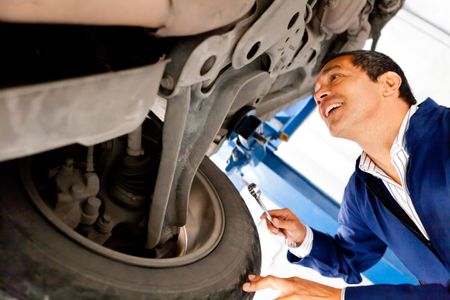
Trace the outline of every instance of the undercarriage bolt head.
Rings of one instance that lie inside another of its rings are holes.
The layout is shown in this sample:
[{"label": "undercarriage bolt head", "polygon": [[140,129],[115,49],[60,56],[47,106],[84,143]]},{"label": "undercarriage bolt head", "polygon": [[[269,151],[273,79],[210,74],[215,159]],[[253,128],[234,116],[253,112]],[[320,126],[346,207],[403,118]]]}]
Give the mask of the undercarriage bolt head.
[{"label": "undercarriage bolt head", "polygon": [[105,214],[98,220],[97,224],[97,230],[101,233],[102,233],[106,234],[111,232],[113,227],[113,225],[111,221],[111,217],[109,215]]},{"label": "undercarriage bolt head", "polygon": [[165,89],[170,90],[172,90],[174,86],[174,80],[171,75],[168,74],[164,74],[163,78],[161,79],[160,86]]},{"label": "undercarriage bolt head", "polygon": [[98,214],[98,210],[101,204],[101,200],[99,198],[95,197],[89,197],[85,202],[83,208],[83,212],[88,215],[92,216]]}]

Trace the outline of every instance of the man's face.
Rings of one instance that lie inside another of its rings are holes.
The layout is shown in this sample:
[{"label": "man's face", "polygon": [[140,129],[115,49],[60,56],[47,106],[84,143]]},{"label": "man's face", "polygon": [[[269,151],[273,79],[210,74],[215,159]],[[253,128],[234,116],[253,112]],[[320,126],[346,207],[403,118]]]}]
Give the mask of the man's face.
[{"label": "man's face", "polygon": [[324,66],[320,72],[314,86],[314,98],[318,107],[321,118],[324,120],[332,136],[340,137],[352,140],[359,134],[367,130],[367,126],[371,126],[377,123],[376,118],[380,116],[382,101],[380,84],[371,80],[365,72],[352,64],[350,54],[333,59]]}]

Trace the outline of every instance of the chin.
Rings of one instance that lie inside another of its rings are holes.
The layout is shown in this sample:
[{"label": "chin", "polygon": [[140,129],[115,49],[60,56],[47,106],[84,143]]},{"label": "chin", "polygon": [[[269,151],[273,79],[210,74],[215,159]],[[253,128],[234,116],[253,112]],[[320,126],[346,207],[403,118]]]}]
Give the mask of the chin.
[{"label": "chin", "polygon": [[328,127],[329,131],[329,132],[332,137],[341,138],[345,138],[345,136],[341,129],[334,126],[330,126]]},{"label": "chin", "polygon": [[334,137],[338,137],[338,131],[336,127],[331,125],[328,125],[328,129],[331,136]]}]

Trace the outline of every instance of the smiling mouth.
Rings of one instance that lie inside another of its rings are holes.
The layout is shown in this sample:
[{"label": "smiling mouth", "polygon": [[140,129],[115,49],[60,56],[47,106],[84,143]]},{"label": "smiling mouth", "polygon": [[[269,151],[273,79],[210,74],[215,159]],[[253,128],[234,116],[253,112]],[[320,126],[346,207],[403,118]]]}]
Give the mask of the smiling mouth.
[{"label": "smiling mouth", "polygon": [[325,116],[328,117],[331,112],[332,111],[341,106],[342,106],[342,103],[338,103],[331,105],[328,107],[327,108],[325,112]]}]

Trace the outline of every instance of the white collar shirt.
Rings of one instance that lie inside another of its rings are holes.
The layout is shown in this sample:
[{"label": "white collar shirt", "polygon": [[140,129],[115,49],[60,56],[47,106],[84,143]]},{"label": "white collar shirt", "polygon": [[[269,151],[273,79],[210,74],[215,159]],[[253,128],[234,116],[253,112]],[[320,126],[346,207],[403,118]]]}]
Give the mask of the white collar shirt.
[{"label": "white collar shirt", "polygon": [[370,157],[364,152],[361,155],[359,166],[361,170],[374,176],[380,179],[384,184],[394,199],[415,224],[423,235],[429,240],[429,237],[413,205],[408,189],[406,179],[406,172],[409,161],[409,155],[406,149],[406,145],[405,134],[409,126],[409,121],[413,114],[417,111],[418,107],[417,105],[412,105],[408,111],[403,121],[398,134],[390,150],[391,161],[395,168],[402,184],[396,182],[374,163]]}]

